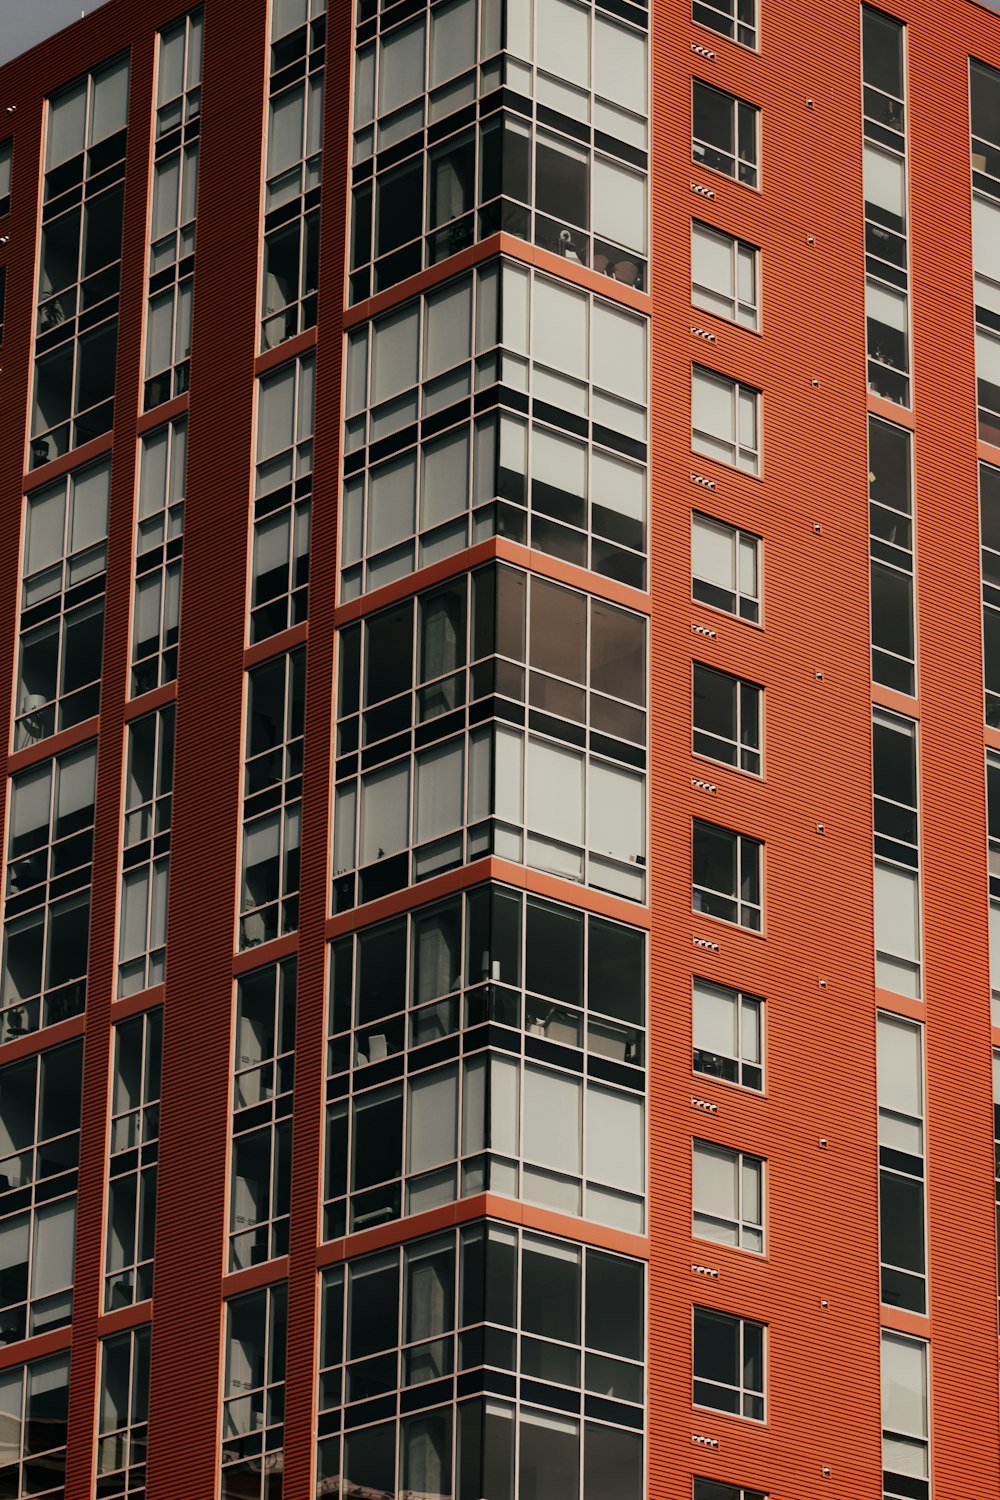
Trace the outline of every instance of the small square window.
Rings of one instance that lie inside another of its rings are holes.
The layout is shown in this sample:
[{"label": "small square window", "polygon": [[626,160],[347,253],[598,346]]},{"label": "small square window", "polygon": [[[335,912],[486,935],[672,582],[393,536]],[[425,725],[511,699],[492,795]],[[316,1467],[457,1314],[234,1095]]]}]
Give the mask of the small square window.
[{"label": "small square window", "polygon": [[758,1421],[764,1421],[764,1345],[765,1325],[705,1308],[694,1307],[694,1373],[693,1398],[695,1405],[707,1407]]},{"label": "small square window", "polygon": [[693,0],[692,9],[693,20],[746,47],[756,50],[757,42],[757,27],[756,0],[709,0]]},{"label": "small square window", "polygon": [[718,1480],[694,1477],[693,1500],[768,1500],[766,1493],[758,1490],[742,1487],[736,1484]]},{"label": "small square window", "polygon": [[691,259],[692,288],[691,297],[694,305],[756,330],[758,326],[759,274],[759,249],[729,234],[693,220]]},{"label": "small square window", "polygon": [[695,162],[711,168],[751,187],[758,187],[758,108],[728,93],[695,79],[693,83],[693,115],[692,154]]},{"label": "small square window", "polygon": [[693,1071],[759,1091],[763,1088],[763,999],[735,989],[696,977],[693,982]]},{"label": "small square window", "polygon": [[705,1141],[696,1140],[693,1145],[692,1191],[694,1236],[760,1254],[764,1251],[763,1206],[764,1162],[759,1158]]},{"label": "small square window", "polygon": [[695,451],[756,475],[760,467],[759,407],[761,394],[757,389],[696,365],[692,372],[692,446]]},{"label": "small square window", "polygon": [[763,846],[760,841],[696,818],[693,825],[693,910],[759,932],[762,925],[761,860]]},{"label": "small square window", "polygon": [[754,623],[760,623],[760,538],[756,536],[704,515],[692,513],[692,591],[694,599]]},{"label": "small square window", "polygon": [[761,730],[762,690],[759,686],[695,662],[693,668],[693,752],[758,775],[761,775]]}]

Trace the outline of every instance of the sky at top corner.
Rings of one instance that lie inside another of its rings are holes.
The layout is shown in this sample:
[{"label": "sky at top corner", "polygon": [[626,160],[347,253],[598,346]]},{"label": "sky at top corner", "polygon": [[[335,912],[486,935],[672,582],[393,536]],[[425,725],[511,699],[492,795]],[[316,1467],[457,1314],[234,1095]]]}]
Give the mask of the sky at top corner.
[{"label": "sky at top corner", "polygon": [[79,18],[83,12],[89,13],[99,8],[100,0],[0,0],[0,67]]}]

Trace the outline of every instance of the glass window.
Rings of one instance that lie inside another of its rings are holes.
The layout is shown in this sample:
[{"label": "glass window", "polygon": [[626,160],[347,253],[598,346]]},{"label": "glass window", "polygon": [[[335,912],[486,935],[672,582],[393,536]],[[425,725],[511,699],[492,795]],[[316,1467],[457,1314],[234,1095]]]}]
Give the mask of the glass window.
[{"label": "glass window", "polygon": [[763,691],[756,685],[694,662],[693,667],[693,746],[694,752],[756,774],[761,774],[761,724]]},{"label": "glass window", "polygon": [[0,1411],[3,1415],[5,1477],[15,1495],[62,1495],[65,1486],[69,1393],[70,1353],[66,1351],[25,1364],[9,1366],[0,1375]]},{"label": "glass window", "polygon": [[221,1463],[223,1497],[269,1500],[269,1475],[283,1466],[283,1433],[286,1332],[287,1320],[287,1284],[281,1282],[227,1301],[225,1370],[223,1392]]},{"label": "glass window", "polygon": [[163,981],[165,975],[167,907],[172,796],[175,707],[171,704],[157,712],[129,722],[127,736],[123,863],[119,937],[119,995],[128,995]]},{"label": "glass window", "polygon": [[922,1027],[880,1012],[877,1026],[879,1118],[881,1285],[881,1301],[920,1313],[926,1312],[926,1268],[925,1245]]},{"label": "glass window", "polygon": [[695,818],[693,826],[693,909],[760,932],[762,925],[762,860],[763,844],[759,841]]},{"label": "glass window", "polygon": [[135,568],[132,629],[130,694],[134,697],[176,678],[178,657],[181,562],[186,481],[187,421],[186,415],[143,435],[140,440],[139,483],[136,512]]},{"label": "glass window", "polygon": [[713,227],[693,220],[691,253],[692,275],[692,302],[697,306],[756,330],[759,317],[758,305],[759,250],[754,246]]},{"label": "glass window", "polygon": [[[641,1403],[643,1398],[644,1268],[640,1262],[486,1220],[328,1269],[322,1273],[318,1391],[319,1423],[317,1474],[321,1485],[347,1471],[352,1488],[414,1493],[436,1500],[456,1494],[514,1494],[516,1424],[520,1422],[522,1496],[558,1494],[578,1500],[581,1467],[587,1479],[586,1495],[608,1500],[640,1500],[642,1475]],[[559,1387],[559,1413],[478,1396],[441,1407],[440,1383],[461,1369],[470,1383],[483,1365],[521,1375],[531,1391]],[[340,1407],[376,1396],[375,1425],[351,1422],[342,1440]],[[451,1489],[453,1419],[458,1490]]]},{"label": "glass window", "polygon": [[760,538],[707,516],[692,513],[692,592],[695,599],[755,623],[760,623],[761,602],[760,579]]},{"label": "glass window", "polygon": [[694,1403],[762,1422],[765,1416],[764,1385],[764,1358],[765,1326],[750,1320],[705,1308],[694,1307]]},{"label": "glass window", "polygon": [[[642,170],[647,146],[647,38],[643,29],[570,0],[544,0],[512,9],[501,27],[500,10],[475,0],[454,0],[430,16],[385,27],[355,52],[351,301],[356,303],[502,229],[630,285],[645,285],[647,178]],[[495,92],[504,65],[516,96],[536,100],[545,113],[545,130],[500,109]],[[469,129],[467,109],[478,94],[495,100],[477,129]],[[442,143],[425,151],[425,127]],[[389,148],[393,152],[384,169],[378,156]],[[481,76],[475,73],[477,33]],[[372,159],[380,168],[371,182]]]},{"label": "glass window", "polygon": [[94,741],[12,777],[7,857],[3,971],[0,987],[4,1041],[81,1013],[85,1004],[89,935],[90,889],[92,872],[96,745]]},{"label": "glass window", "polygon": [[693,1232],[695,1236],[759,1253],[764,1251],[763,1210],[763,1188],[764,1162],[759,1158],[705,1141],[693,1142]]},{"label": "glass window", "polygon": [[0,1181],[0,1229],[4,1274],[0,1289],[0,1343],[5,1345],[67,1325],[72,1318],[76,1211],[83,1054],[83,1042],[78,1040],[0,1068]]},{"label": "glass window", "polygon": [[289,1224],[296,984],[296,960],[290,959],[244,975],[237,981],[232,1118],[232,1182],[230,1198],[230,1271],[257,1264],[287,1253]]},{"label": "glass window", "polygon": [[693,982],[693,1071],[759,1090],[763,1088],[763,1001],[758,997],[696,977]]},{"label": "glass window", "polygon": [[302,780],[302,740],[304,724],[305,648],[300,648],[254,667],[248,672],[243,815],[243,849],[239,943],[245,949],[297,929]]},{"label": "glass window", "polygon": [[0,218],[9,211],[11,199],[13,153],[13,141],[11,137],[0,142]]},{"label": "glass window", "polygon": [[[692,9],[693,19],[721,35],[734,40],[741,45],[755,49],[757,44],[756,0],[693,0]],[[721,1494],[717,1497],[699,1496],[696,1482],[695,1500],[725,1500]],[[750,1492],[746,1494],[750,1500]]]},{"label": "glass window", "polygon": [[882,1330],[881,1337],[882,1451],[884,1493],[889,1497],[906,1496],[919,1486],[925,1493],[929,1476],[928,1349],[925,1341]]},{"label": "glass window", "polygon": [[115,1027],[105,1271],[105,1312],[147,1300],[153,1293],[155,1227],[163,1016],[162,1006],[121,1022]]},{"label": "glass window", "polygon": [[[340,715],[338,719],[334,899],[337,911],[363,903],[488,851],[637,899],[643,899],[645,853],[646,626],[643,616],[513,569],[494,565],[374,615],[341,633]],[[498,705],[500,699],[529,704],[531,735],[522,733],[523,710]],[[505,724],[483,722],[482,698]],[[582,752],[588,721],[592,754]]]},{"label": "glass window", "polygon": [[915,684],[915,644],[913,592],[913,528],[912,521],[911,434],[905,429],[871,416],[868,422],[872,645],[872,680],[912,695]]},{"label": "glass window", "polygon": [[752,187],[758,186],[757,146],[759,109],[721,90],[695,79],[693,83],[693,143],[692,152],[694,160]]},{"label": "glass window", "polygon": [[[641,588],[645,580],[640,554],[644,545],[647,333],[643,318],[502,261],[455,281],[349,334],[341,593],[347,599],[446,556],[484,536],[502,534]],[[534,353],[530,384],[537,397],[536,421],[526,422],[519,398],[515,410],[484,413],[471,422],[461,398],[495,385],[501,405],[512,406],[508,392],[528,389],[528,349]],[[392,433],[403,452],[383,458],[380,444]]]},{"label": "glass window", "polygon": [[760,391],[698,366],[694,366],[692,373],[692,445],[695,451],[755,474],[759,472],[760,464],[759,413]]},{"label": "glass window", "polygon": [[873,771],[874,783],[876,980],[882,987],[919,999],[920,993],[920,913],[916,722],[878,710],[873,712]]},{"label": "glass window", "polygon": [[107,458],[29,493],[25,498],[18,685],[16,694],[14,746],[17,750],[95,715],[99,708],[104,622],[104,593],[111,466]]},{"label": "glass window", "polygon": [[102,1340],[97,1459],[98,1493],[109,1500],[125,1500],[144,1491],[146,1458],[151,1325],[147,1324]]}]

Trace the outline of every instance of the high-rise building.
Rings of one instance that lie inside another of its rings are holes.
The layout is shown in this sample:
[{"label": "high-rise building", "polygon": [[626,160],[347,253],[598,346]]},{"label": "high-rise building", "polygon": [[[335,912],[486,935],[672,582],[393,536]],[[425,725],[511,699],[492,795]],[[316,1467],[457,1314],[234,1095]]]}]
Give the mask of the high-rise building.
[{"label": "high-rise building", "polygon": [[477,0],[113,0],[0,71],[0,637],[4,816],[0,1002],[0,1496],[105,1500],[994,1500],[1000,1493],[997,1222],[1000,1056],[1000,12],[975,0],[834,1],[806,17],[786,0]]}]

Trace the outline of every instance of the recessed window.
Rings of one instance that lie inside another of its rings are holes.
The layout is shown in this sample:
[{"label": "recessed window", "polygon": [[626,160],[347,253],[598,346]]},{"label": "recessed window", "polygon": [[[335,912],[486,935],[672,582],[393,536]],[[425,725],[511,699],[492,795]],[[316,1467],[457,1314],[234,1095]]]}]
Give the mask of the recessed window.
[{"label": "recessed window", "polygon": [[877,1076],[878,1080],[881,1301],[922,1314],[927,1311],[924,1183],[925,1179],[923,1031],[920,1025],[882,1011],[877,1017]]},{"label": "recessed window", "polygon": [[756,685],[695,662],[693,668],[693,748],[694,752],[759,775],[761,771],[761,729],[762,689]]},{"label": "recessed window", "polygon": [[872,680],[910,695],[915,691],[915,657],[913,605],[913,516],[911,472],[911,435],[908,430],[869,415],[868,428],[872,667]]},{"label": "recessed window", "polygon": [[873,769],[874,811],[876,979],[880,986],[917,999],[921,995],[919,842],[917,793],[918,781],[916,723],[910,719],[877,710],[873,712]]},{"label": "recessed window", "polygon": [[172,796],[175,705],[170,703],[158,711],[131,721],[128,727],[122,879],[119,942],[119,996],[129,995],[162,981],[165,977],[167,913]]},{"label": "recessed window", "polygon": [[4,1346],[63,1327],[72,1321],[74,1261],[83,1059],[83,1042],[78,1040],[9,1064],[0,1070],[0,1228],[3,1247],[3,1276],[0,1282],[0,1345]]},{"label": "recessed window", "polygon": [[[227,1326],[221,1450],[222,1496],[240,1495],[242,1500],[269,1500],[269,1476],[282,1470],[287,1312],[287,1282],[280,1282],[227,1301]],[[256,1457],[247,1460],[248,1451]]]},{"label": "recessed window", "polygon": [[693,83],[693,137],[692,152],[694,160],[752,187],[758,185],[758,108],[730,94],[695,79]]},{"label": "recessed window", "polygon": [[232,1184],[230,1200],[230,1271],[239,1270],[287,1253],[290,1197],[296,970],[294,957],[242,976],[237,985],[232,1112]]},{"label": "recessed window", "polygon": [[760,463],[759,414],[760,392],[754,388],[696,365],[692,373],[692,446],[695,451],[754,474],[759,472]]},{"label": "recessed window", "polygon": [[145,1487],[151,1323],[102,1340],[102,1374],[100,1396],[97,1471],[98,1493],[113,1500],[145,1494]]},{"label": "recessed window", "polygon": [[[712,0],[712,4],[704,0],[694,0],[692,7],[692,19],[745,46],[755,50],[757,43],[756,0]],[[696,1489],[695,1500],[699,1500]]]},{"label": "recessed window", "polygon": [[0,217],[9,212],[11,197],[13,145],[13,140],[10,138],[0,143]]},{"label": "recessed window", "polygon": [[183,416],[144,435],[140,442],[140,471],[136,527],[130,690],[133,697],[175,679],[177,674],[184,499],[186,479],[187,417]]},{"label": "recessed window", "polygon": [[162,1048],[163,1009],[158,1007],[121,1022],[115,1028],[105,1274],[105,1312],[148,1300],[153,1295],[155,1222]]},{"label": "recessed window", "polygon": [[763,1078],[763,1001],[758,997],[696,977],[693,982],[693,1071],[761,1091]]},{"label": "recessed window", "polygon": [[694,1379],[693,1398],[695,1405],[708,1407],[759,1421],[764,1421],[764,1357],[765,1325],[697,1306],[694,1310]]},{"label": "recessed window", "polygon": [[753,329],[758,328],[758,307],[759,251],[756,247],[722,231],[694,221],[692,227],[692,301],[695,305]]},{"label": "recessed window", "polygon": [[694,599],[755,623],[760,622],[760,538],[707,516],[692,513],[692,591]]},{"label": "recessed window", "polygon": [[693,1500],[769,1500],[765,1492],[718,1480],[694,1477]]},{"label": "recessed window", "polygon": [[762,843],[757,840],[696,818],[693,825],[693,910],[757,931],[762,929],[761,869]]},{"label": "recessed window", "polygon": [[763,1216],[763,1162],[760,1158],[697,1139],[693,1144],[692,1190],[694,1236],[759,1253],[764,1251]]},{"label": "recessed window", "polygon": [[887,1500],[901,1500],[914,1496],[927,1497],[930,1488],[928,1375],[927,1346],[925,1341],[882,1329],[881,1336],[881,1384],[883,1493]]}]

